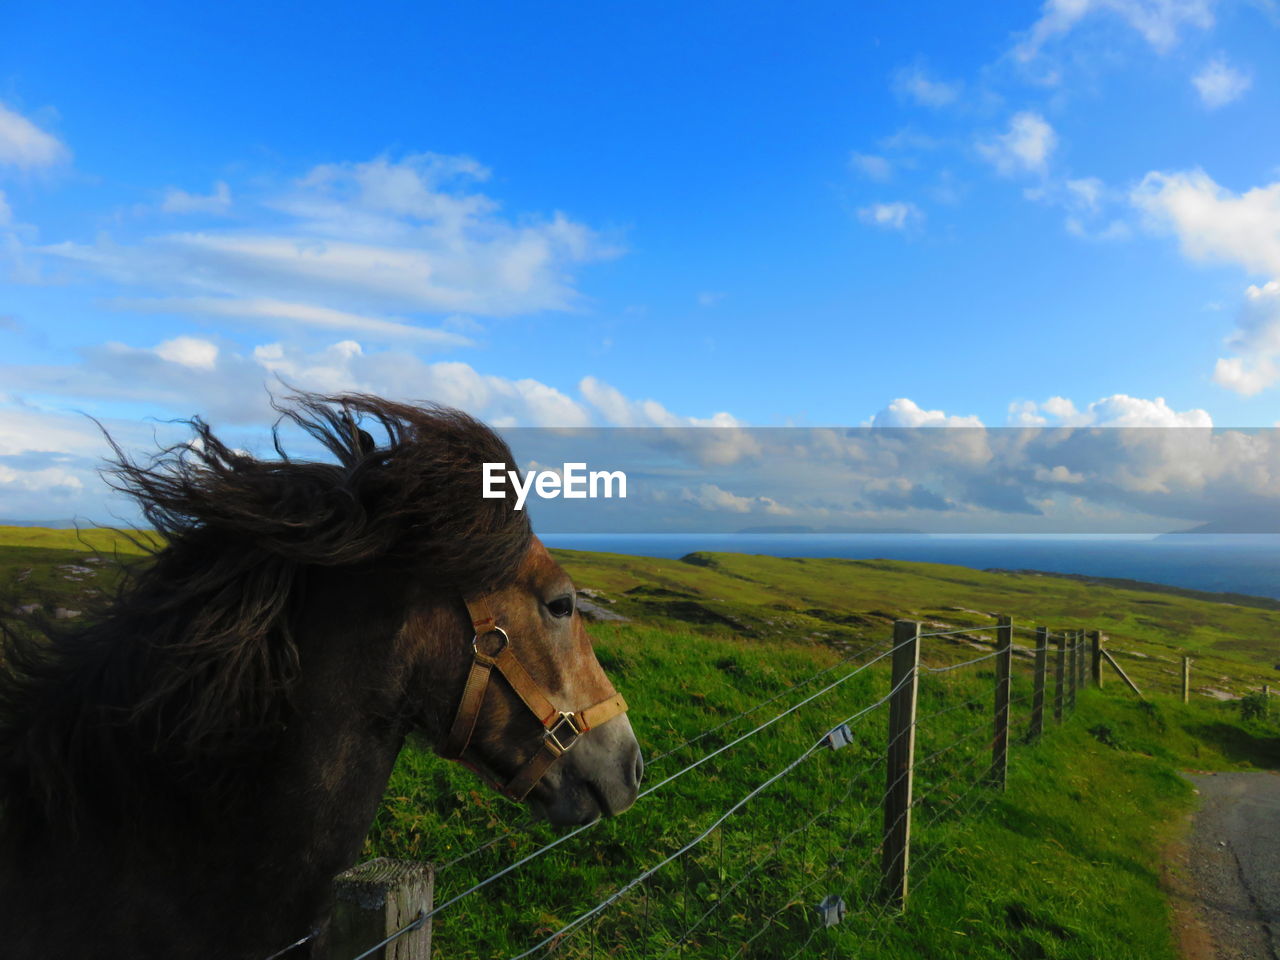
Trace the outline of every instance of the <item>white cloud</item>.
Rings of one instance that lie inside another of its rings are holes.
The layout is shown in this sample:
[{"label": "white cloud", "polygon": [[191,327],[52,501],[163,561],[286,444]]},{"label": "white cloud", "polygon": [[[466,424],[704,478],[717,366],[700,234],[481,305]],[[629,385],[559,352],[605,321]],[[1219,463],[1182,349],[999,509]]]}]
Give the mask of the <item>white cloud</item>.
[{"label": "white cloud", "polygon": [[921,65],[917,64],[896,71],[893,78],[893,88],[901,95],[909,98],[922,105],[936,108],[946,106],[958,99],[960,87],[958,83],[951,83],[931,78]]},{"label": "white cloud", "polygon": [[0,463],[0,493],[7,492],[5,488],[14,488],[25,491],[35,491],[43,493],[56,493],[60,490],[67,492],[83,490],[84,484],[80,477],[66,469],[54,467],[35,470],[18,471]]},{"label": "white cloud", "polygon": [[35,451],[54,451],[77,456],[95,456],[105,451],[102,435],[87,417],[72,417],[28,406],[14,406],[0,404],[0,456],[12,456]]},{"label": "white cloud", "polygon": [[1219,358],[1215,364],[1213,378],[1216,383],[1225,388],[1245,396],[1255,395],[1272,386],[1280,379],[1280,368],[1273,355],[1253,358],[1235,357]]},{"label": "white cloud", "polygon": [[1065,183],[1066,188],[1079,204],[1091,212],[1098,211],[1104,188],[1102,181],[1097,178],[1068,179]]},{"label": "white cloud", "polygon": [[359,334],[378,341],[406,340],[441,346],[469,346],[474,342],[459,333],[411,324],[399,319],[384,319],[302,303],[293,303],[267,298],[240,299],[228,297],[183,297],[185,298],[120,299],[111,302],[118,309],[150,312],[194,314],[252,321],[265,320],[283,321],[285,326],[299,325],[321,329]]},{"label": "white cloud", "polygon": [[687,489],[683,490],[683,499],[696,503],[706,509],[719,510],[741,513],[746,513],[750,511],[753,504],[753,499],[736,495],[713,484],[701,484],[696,491]]},{"label": "white cloud", "polygon": [[1110,214],[1117,201],[1127,203],[1129,197],[1110,188],[1098,177],[1083,177],[1056,182],[1051,180],[1023,191],[1028,199],[1062,207],[1066,212],[1064,226],[1069,234],[1090,241],[1116,241],[1128,239],[1133,234],[1129,222]]},{"label": "white cloud", "polygon": [[1239,355],[1234,357],[1220,358],[1215,365],[1214,380],[1221,386],[1247,396],[1254,395],[1280,382],[1280,281],[1274,280],[1262,285],[1251,285],[1247,288],[1236,331],[1227,339],[1227,346]]},{"label": "white cloud", "polygon": [[1252,77],[1230,66],[1223,57],[1219,57],[1209,62],[1192,80],[1203,104],[1210,109],[1215,109],[1225,105],[1241,97],[1252,85]]},{"label": "white cloud", "polygon": [[925,410],[909,398],[897,398],[873,417],[870,425],[874,427],[890,428],[913,427],[983,427],[982,421],[975,415],[961,416],[948,415],[940,410]]},{"label": "white cloud", "polygon": [[1213,26],[1215,0],[1045,0],[1039,18],[1014,49],[1014,56],[1023,63],[1035,59],[1049,41],[1066,35],[1078,27],[1082,21],[1094,14],[1106,14],[1117,18],[1139,33],[1158,52],[1165,53],[1175,46],[1184,26],[1207,30]]},{"label": "white cloud", "polygon": [[33,170],[55,166],[68,160],[71,152],[55,137],[41,129],[25,117],[0,103],[0,165],[8,165],[24,170]]},{"label": "white cloud", "polygon": [[588,227],[558,212],[548,217],[504,216],[495,201],[471,188],[488,174],[470,159],[422,154],[394,162],[384,158],[360,164],[334,164],[319,166],[265,206],[275,221],[247,229],[170,233],[124,244],[105,236],[92,245],[57,243],[38,248],[42,253],[128,286],[143,287],[152,298],[161,292],[314,306],[366,317],[372,313],[464,313],[487,316],[509,316],[540,311],[573,309],[580,301],[572,271],[579,265],[617,255],[621,251]]},{"label": "white cloud", "polygon": [[1027,172],[1043,174],[1047,169],[1048,160],[1057,143],[1057,137],[1052,127],[1043,117],[1032,111],[1024,111],[1013,115],[1007,132],[977,144],[978,153],[995,166],[1002,175],[1010,175]]},{"label": "white cloud", "polygon": [[12,213],[12,209],[8,203],[6,195],[4,191],[0,191],[0,227],[8,226],[13,222]]},{"label": "white cloud", "polygon": [[161,211],[168,213],[182,214],[199,213],[223,214],[229,211],[231,204],[231,193],[228,184],[219,180],[215,185],[212,193],[207,195],[192,194],[180,189],[171,187],[167,189],[161,204]]},{"label": "white cloud", "polygon": [[1075,484],[1082,483],[1085,478],[1083,474],[1074,472],[1062,465],[1056,465],[1051,470],[1039,465],[1034,472],[1034,477],[1038,482],[1058,484]]},{"label": "white cloud", "polygon": [[893,170],[891,162],[883,156],[870,154],[863,154],[855,151],[851,154],[850,165],[871,180],[879,182],[886,182],[892,178]]},{"label": "white cloud", "polygon": [[913,202],[894,202],[873,204],[858,210],[858,217],[862,222],[887,229],[904,230],[923,222],[925,215]]},{"label": "white cloud", "polygon": [[1178,236],[1184,254],[1193,259],[1234,261],[1250,271],[1271,277],[1280,277],[1280,181],[1236,195],[1216,183],[1202,170],[1168,173],[1153,171],[1148,173],[1131,195],[1132,202],[1146,214],[1149,225],[1156,229],[1170,229]]},{"label": "white cloud", "polygon": [[707,291],[700,291],[696,297],[696,301],[699,306],[706,307],[714,306],[724,299],[725,295],[723,292]]},{"label": "white cloud", "polygon": [[166,361],[197,370],[212,370],[216,367],[219,350],[216,344],[209,341],[187,336],[179,336],[158,345],[155,349],[155,354]]},{"label": "white cloud", "polygon": [[[269,423],[274,418],[267,391],[294,388],[328,393],[354,391],[411,400],[431,401],[457,407],[500,426],[583,427],[602,422],[612,426],[665,427],[678,437],[689,436],[705,462],[727,463],[751,454],[758,448],[738,419],[723,411],[706,418],[678,415],[653,399],[631,400],[615,388],[591,376],[583,378],[578,388],[582,402],[539,380],[486,375],[467,363],[455,361],[426,362],[402,350],[367,350],[358,341],[346,339],[316,350],[285,342],[260,343],[247,352],[194,337],[178,336],[150,348],[111,343],[87,350],[80,366],[0,366],[0,379],[14,392],[57,393],[75,400],[122,399],[155,405],[169,413],[203,412],[213,419],[237,423]],[[53,449],[68,449],[66,436]],[[12,451],[0,440],[0,455]],[[12,426],[0,416],[0,429]]]},{"label": "white cloud", "polygon": [[1112,427],[1138,428],[1157,427],[1212,427],[1212,419],[1206,411],[1199,409],[1176,411],[1160,396],[1152,400],[1121,394],[1115,394],[1090,403],[1084,410],[1078,410],[1070,399],[1058,396],[1052,397],[1040,404],[1028,401],[1012,404],[1010,408],[1010,423],[1019,426]]},{"label": "white cloud", "polygon": [[426,362],[402,350],[366,350],[355,340],[342,340],[316,350],[289,343],[264,343],[246,351],[189,337],[177,337],[150,348],[111,343],[85,350],[83,362],[76,366],[0,366],[0,378],[12,392],[59,395],[75,400],[122,400],[149,405],[161,413],[186,415],[197,411],[219,422],[265,424],[273,420],[268,390],[283,391],[289,387],[322,392],[356,391],[411,400],[432,401],[458,407],[496,424],[569,427],[586,426],[593,421],[586,407],[553,387],[531,378],[515,379],[485,374],[462,362]]},{"label": "white cloud", "polygon": [[1158,230],[1171,230],[1179,239],[1182,253],[1190,259],[1232,261],[1250,272],[1271,278],[1265,284],[1248,286],[1235,331],[1226,341],[1237,356],[1218,358],[1212,378],[1220,385],[1243,395],[1254,395],[1280,381],[1280,279],[1280,217],[1280,181],[1236,195],[1217,184],[1203,170],[1173,173],[1150,172],[1132,194],[1133,203],[1145,213],[1149,225]]},{"label": "white cloud", "polygon": [[595,408],[609,425],[628,427],[704,427],[737,428],[744,425],[728,412],[719,412],[708,418],[687,417],[674,414],[657,401],[650,399],[639,401],[630,400],[614,387],[592,376],[587,376],[581,380],[578,386],[579,391],[589,404]]},{"label": "white cloud", "polygon": [[760,448],[759,439],[740,421],[728,412],[718,412],[707,418],[677,415],[655,400],[647,399],[640,401],[629,399],[618,389],[592,376],[587,376],[580,381],[578,389],[585,401],[608,426],[643,428],[651,427],[664,428],[662,440],[665,445],[684,454],[705,466],[723,466],[759,456]]},{"label": "white cloud", "polygon": [[794,514],[794,510],[767,496],[739,496],[715,484],[703,483],[695,489],[681,488],[681,499],[694,504],[706,510],[739,513],[761,512],[773,516],[785,516]]},{"label": "white cloud", "polygon": [[[948,464],[980,465],[991,460],[992,452],[989,442],[990,433],[977,415],[951,415],[941,410],[927,410],[908,398],[896,398],[862,425],[872,428],[871,434],[878,443],[881,430],[894,438],[894,442],[907,445],[906,451],[925,451],[929,457],[941,458]],[[908,500],[914,500],[922,494],[913,484],[896,491],[895,498],[906,496]],[[933,500],[935,506],[941,506],[941,501]]]},{"label": "white cloud", "polygon": [[1025,427],[1036,427],[1046,425],[1048,421],[1046,417],[1040,414],[1038,405],[1033,401],[1014,401],[1009,404],[1007,422],[1012,426]]}]

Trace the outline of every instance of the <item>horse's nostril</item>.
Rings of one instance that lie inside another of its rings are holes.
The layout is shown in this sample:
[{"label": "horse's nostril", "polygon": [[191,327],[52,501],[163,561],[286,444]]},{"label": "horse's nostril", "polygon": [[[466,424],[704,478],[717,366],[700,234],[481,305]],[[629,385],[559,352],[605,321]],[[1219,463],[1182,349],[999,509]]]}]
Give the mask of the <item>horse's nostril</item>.
[{"label": "horse's nostril", "polygon": [[633,774],[634,778],[634,784],[637,786],[642,782],[644,770],[644,763],[642,755],[637,751]]}]

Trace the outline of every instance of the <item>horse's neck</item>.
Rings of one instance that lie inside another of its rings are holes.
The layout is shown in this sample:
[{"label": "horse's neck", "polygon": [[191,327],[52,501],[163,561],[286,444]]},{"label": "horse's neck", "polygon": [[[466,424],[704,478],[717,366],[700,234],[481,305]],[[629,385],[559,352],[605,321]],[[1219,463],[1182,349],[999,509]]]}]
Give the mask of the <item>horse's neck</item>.
[{"label": "horse's neck", "polygon": [[303,717],[284,734],[282,756],[230,805],[165,824],[138,822],[125,828],[100,826],[84,831],[75,845],[58,842],[0,867],[0,941],[9,945],[0,954],[24,958],[82,954],[87,944],[95,944],[95,956],[128,958],[262,958],[311,932],[323,917],[333,877],[359,858],[363,839],[377,807],[403,738],[397,729],[326,711],[314,720]]},{"label": "horse's neck", "polygon": [[205,846],[215,870],[241,879],[235,903],[261,906],[261,920],[275,925],[286,944],[307,933],[327,901],[333,877],[357,861],[405,736],[402,723],[353,699],[350,688],[361,684],[341,662],[328,662],[316,670],[305,667],[300,684],[292,694],[294,714],[259,782],[244,792],[230,822],[208,824],[212,835],[223,834],[226,847]]},{"label": "horse's neck", "polygon": [[[234,788],[215,802],[198,802],[158,817],[139,811],[133,822],[88,825],[74,845],[58,837],[57,830],[26,845],[33,855],[0,867],[0,942],[13,942],[16,957],[77,954],[87,942],[102,944],[103,957],[263,957],[307,934],[323,916],[333,876],[357,861],[405,734],[387,698],[394,698],[393,628],[365,617],[360,629],[351,626],[359,612],[333,617],[323,636],[306,636],[301,673],[290,692],[291,719],[251,775],[241,775]],[[372,677],[382,677],[382,701],[368,693]],[[67,902],[85,905],[73,920],[65,919]],[[41,935],[28,946],[22,937],[38,929]]]}]

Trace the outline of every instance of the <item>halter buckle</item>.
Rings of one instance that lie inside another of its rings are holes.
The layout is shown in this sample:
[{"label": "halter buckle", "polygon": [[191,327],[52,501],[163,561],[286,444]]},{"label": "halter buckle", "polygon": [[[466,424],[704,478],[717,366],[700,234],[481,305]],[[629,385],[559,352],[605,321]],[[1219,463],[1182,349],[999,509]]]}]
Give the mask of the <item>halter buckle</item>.
[{"label": "halter buckle", "polygon": [[[575,744],[580,736],[585,732],[580,726],[575,714],[571,712],[559,711],[559,718],[546,731],[544,741],[556,757],[563,755]],[[567,726],[567,732],[562,729]]]}]

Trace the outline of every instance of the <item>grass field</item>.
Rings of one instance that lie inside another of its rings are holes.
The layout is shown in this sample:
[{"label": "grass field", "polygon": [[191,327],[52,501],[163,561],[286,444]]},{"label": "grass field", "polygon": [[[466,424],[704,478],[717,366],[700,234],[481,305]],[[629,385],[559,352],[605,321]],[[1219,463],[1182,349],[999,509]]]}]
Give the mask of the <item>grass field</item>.
[{"label": "grass field", "polygon": [[[1203,699],[1188,707],[1163,696],[1147,707],[1120,691],[1082,693],[1076,713],[1033,747],[1014,737],[1009,788],[1002,794],[981,785],[989,758],[992,675],[986,664],[921,678],[912,899],[905,916],[885,915],[875,900],[886,731],[883,709],[854,725],[855,744],[837,752],[823,749],[753,800],[688,854],[662,869],[560,944],[559,957],[707,957],[752,956],[964,957],[1173,958],[1165,899],[1159,883],[1160,850],[1194,799],[1177,769],[1244,769],[1280,767],[1280,730],[1242,725],[1233,706]],[[640,800],[634,810],[590,830],[453,907],[437,919],[441,957],[513,957],[679,849],[770,776],[781,770],[830,726],[881,698],[890,684],[886,668],[879,664],[775,725]],[[602,658],[633,705],[632,720],[651,760],[645,780],[658,783],[852,669],[855,659],[810,683],[795,686],[818,666],[842,663],[825,647],[775,640],[754,641],[636,625],[598,625],[594,630]],[[519,828],[523,813],[423,751],[407,750],[366,844],[368,854],[428,859],[445,865],[438,875],[437,904],[556,838],[547,826]],[[842,896],[852,913],[830,931],[814,924],[815,906],[830,893]],[[1015,733],[1026,731],[1028,669],[1020,664],[1014,677]],[[753,715],[732,718],[780,692],[782,698]],[[497,840],[458,864],[449,861]]]},{"label": "grass field", "polygon": [[[1235,705],[1199,696],[1187,707],[1172,698],[1177,657],[1194,654],[1201,679],[1239,694],[1271,679],[1280,611],[1048,576],[989,574],[957,567],[889,561],[796,560],[730,555],[694,555],[683,561],[557,552],[582,589],[630,621],[592,626],[601,661],[632,706],[630,715],[647,757],[646,789],[657,788],[619,819],[601,822],[444,911],[434,921],[438,957],[516,957],[646,871],[655,871],[595,918],[556,941],[562,957],[920,957],[1173,958],[1158,853],[1194,800],[1178,769],[1280,768],[1280,731],[1273,720],[1243,722]],[[988,632],[925,639],[921,651],[925,667],[955,669],[921,676],[911,901],[904,915],[886,914],[875,897],[886,728],[887,663],[871,662],[889,646],[890,624],[897,616],[926,621],[930,632],[952,626],[989,627],[998,612],[1023,625],[1102,629],[1136,681],[1154,693],[1145,705],[1110,679],[1105,691],[1084,691],[1076,711],[1035,745],[1025,743],[1030,660],[1015,657],[1011,777],[1004,793],[982,784],[989,756],[993,677]],[[431,860],[437,864],[437,905],[558,837],[459,769],[412,744],[401,757],[366,842],[367,854]],[[31,544],[17,545],[0,529],[0,576],[51,590],[45,601],[73,606],[84,592],[109,587],[110,564],[89,564],[70,532],[19,529]],[[808,750],[832,725],[862,712],[848,748]],[[815,905],[829,895],[841,896],[851,911],[837,927],[819,926]],[[797,709],[734,746],[735,740],[795,704]],[[723,746],[726,750],[674,780],[663,781]],[[654,868],[705,833],[685,854]]]}]

